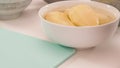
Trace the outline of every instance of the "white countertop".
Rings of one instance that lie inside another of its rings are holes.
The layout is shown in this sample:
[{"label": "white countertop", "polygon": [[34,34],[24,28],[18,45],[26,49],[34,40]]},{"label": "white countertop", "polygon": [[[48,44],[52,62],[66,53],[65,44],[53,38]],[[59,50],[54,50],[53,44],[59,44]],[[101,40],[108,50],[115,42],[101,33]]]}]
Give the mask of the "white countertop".
[{"label": "white countertop", "polygon": [[[111,41],[115,43],[112,45],[102,45],[95,47],[97,48],[81,51],[77,51],[77,53],[72,57],[60,66],[59,68],[120,68],[120,45],[119,47],[120,43],[119,44],[120,36],[120,30],[119,30],[114,38],[114,39],[115,40]],[[27,35],[33,36],[38,38],[46,40],[47,38],[42,33],[40,25],[40,20],[38,15],[38,11],[40,8],[41,7],[46,4],[46,3],[41,0],[33,0],[33,2],[29,6],[18,19],[6,21],[0,21],[0,25],[3,29],[4,28],[18,32],[23,33]]]}]

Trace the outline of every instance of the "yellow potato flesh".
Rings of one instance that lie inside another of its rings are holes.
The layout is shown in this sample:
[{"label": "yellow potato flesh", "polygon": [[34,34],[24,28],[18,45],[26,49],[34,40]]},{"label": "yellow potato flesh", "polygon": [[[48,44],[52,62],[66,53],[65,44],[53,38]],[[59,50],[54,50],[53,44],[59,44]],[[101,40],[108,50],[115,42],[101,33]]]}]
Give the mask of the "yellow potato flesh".
[{"label": "yellow potato flesh", "polygon": [[110,16],[112,15],[108,13],[110,12],[106,12],[105,10],[96,8],[94,7],[92,7],[88,5],[84,4],[79,4],[81,5],[74,6],[68,9],[61,11],[63,12],[59,11],[52,11],[47,13],[45,17],[45,19],[53,23],[65,25],[70,26],[94,26],[103,24],[108,23],[116,18],[114,16]]},{"label": "yellow potato flesh", "polygon": [[97,15],[99,18],[100,25],[103,24],[109,23],[110,21],[114,20],[114,16],[111,16],[106,13],[107,14],[98,12]]},{"label": "yellow potato flesh", "polygon": [[78,26],[94,26],[99,25],[99,20],[98,15],[97,17],[95,10],[94,12],[93,8],[87,5],[81,4],[83,5],[79,5],[66,10],[65,13],[67,13],[71,21]]},{"label": "yellow potato flesh", "polygon": [[50,12],[46,14],[45,19],[51,22],[64,25],[73,26],[74,26],[70,20],[69,20],[67,16],[64,12],[56,11],[52,11],[54,12]]}]

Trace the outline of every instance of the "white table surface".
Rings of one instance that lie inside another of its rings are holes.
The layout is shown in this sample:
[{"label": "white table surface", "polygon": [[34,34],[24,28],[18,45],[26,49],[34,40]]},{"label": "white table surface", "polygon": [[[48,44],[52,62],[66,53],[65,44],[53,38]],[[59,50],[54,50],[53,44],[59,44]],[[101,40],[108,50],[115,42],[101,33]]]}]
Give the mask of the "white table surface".
[{"label": "white table surface", "polygon": [[[102,45],[95,47],[97,48],[81,51],[77,51],[77,53],[72,57],[60,66],[59,68],[120,68],[120,42],[119,44],[120,38],[120,29],[115,36],[113,41],[111,42],[114,42],[113,45]],[[29,6],[18,19],[11,20],[7,21],[0,21],[0,25],[3,29],[4,28],[18,32],[28,35],[36,37],[42,39],[46,40],[47,38],[42,33],[40,25],[40,20],[38,15],[38,11],[40,8],[41,7],[46,4],[46,3],[41,0],[33,0],[33,1]]]}]

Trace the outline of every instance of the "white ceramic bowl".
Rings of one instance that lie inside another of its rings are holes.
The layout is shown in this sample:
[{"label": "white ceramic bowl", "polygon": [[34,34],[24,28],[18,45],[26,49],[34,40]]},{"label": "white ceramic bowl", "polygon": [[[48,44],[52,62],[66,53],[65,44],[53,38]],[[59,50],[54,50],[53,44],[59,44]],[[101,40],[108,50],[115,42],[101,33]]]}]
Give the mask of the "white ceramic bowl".
[{"label": "white ceramic bowl", "polygon": [[32,0],[0,0],[0,19],[3,20],[13,19],[19,17],[23,10],[30,4]]},{"label": "white ceramic bowl", "polygon": [[[109,5],[97,2],[91,1],[60,1],[62,2],[57,2],[50,4],[49,4],[45,6],[40,9],[39,14],[41,21],[41,25],[44,31],[44,32],[49,39],[56,43],[62,44],[62,45],[70,47],[79,48],[87,48],[92,47],[98,45],[99,45],[105,41],[112,37],[116,30],[118,26],[120,16],[120,12],[115,8]],[[86,26],[82,27],[66,26],[53,23],[50,22],[44,19],[44,15],[48,12],[58,8],[60,8],[64,9],[70,7],[74,5],[80,4],[82,3],[89,4],[89,5],[100,8],[107,10],[112,13],[113,13],[116,18],[116,19],[109,23],[101,25],[95,26]]]}]

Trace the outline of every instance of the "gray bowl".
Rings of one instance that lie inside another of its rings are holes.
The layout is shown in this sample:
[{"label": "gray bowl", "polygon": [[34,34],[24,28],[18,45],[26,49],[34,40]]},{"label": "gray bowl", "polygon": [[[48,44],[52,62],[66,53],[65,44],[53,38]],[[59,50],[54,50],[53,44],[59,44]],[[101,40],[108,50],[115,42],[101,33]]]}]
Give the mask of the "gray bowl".
[{"label": "gray bowl", "polygon": [[32,0],[0,0],[0,19],[3,20],[14,19],[20,16],[20,15],[25,8],[30,4]]}]

